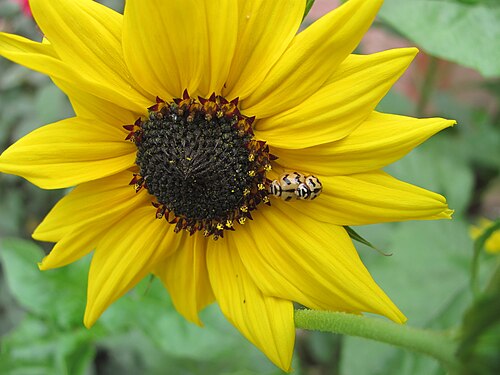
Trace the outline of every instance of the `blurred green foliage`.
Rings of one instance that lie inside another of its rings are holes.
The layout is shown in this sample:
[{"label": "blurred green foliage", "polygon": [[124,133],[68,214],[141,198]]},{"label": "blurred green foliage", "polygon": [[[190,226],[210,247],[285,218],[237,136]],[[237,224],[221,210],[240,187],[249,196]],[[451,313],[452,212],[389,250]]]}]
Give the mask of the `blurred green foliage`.
[{"label": "blurred green foliage", "polygon": [[450,0],[446,1],[426,0],[386,0],[379,16],[388,24],[410,40],[422,47],[427,53],[476,69],[486,77],[498,77],[500,73],[500,10],[500,2],[496,0]]},{"label": "blurred green foliage", "polygon": [[[82,320],[85,303],[88,258],[58,270],[39,272],[36,264],[49,249],[45,244],[37,245],[29,239],[31,231],[62,195],[64,191],[41,191],[17,177],[1,174],[0,182],[0,373],[17,375],[60,374],[281,374],[257,349],[239,335],[222,316],[216,305],[210,306],[201,314],[206,326],[201,329],[187,322],[175,312],[168,295],[157,280],[147,279],[111,307],[90,331],[83,327]],[[477,83],[497,102],[493,110],[458,98],[453,91],[440,88],[432,81],[423,106],[426,115],[458,119],[459,125],[438,135],[387,169],[398,178],[444,194],[455,211],[454,221],[397,223],[353,228],[362,236],[391,256],[384,256],[364,245],[357,244],[361,256],[376,280],[407,316],[410,325],[445,331],[461,340],[457,356],[464,366],[462,375],[498,374],[500,345],[498,256],[480,252],[479,294],[474,296],[470,286],[470,272],[474,245],[468,233],[470,224],[482,216],[498,215],[500,208],[500,117],[498,111],[500,84],[497,79]],[[486,77],[500,77],[500,4],[495,0],[386,0],[380,16],[380,26],[402,35],[431,55],[474,68]],[[382,374],[386,375],[441,374],[446,372],[434,360],[382,344],[357,338],[298,331],[294,367],[298,374]],[[0,59],[0,150],[36,127],[73,115],[68,100],[47,78]],[[0,0],[0,28],[37,40],[41,38],[33,21],[21,15],[14,3]],[[378,107],[380,111],[413,115],[420,104],[396,91],[391,91]],[[121,12],[124,2],[109,0],[103,2]],[[430,73],[423,70],[416,77],[421,87]]]},{"label": "blurred green foliage", "polygon": [[36,264],[43,256],[43,251],[31,241],[16,239],[2,240],[0,257],[4,270],[4,276],[9,290],[16,302],[19,316],[14,317],[19,321],[16,328],[4,337],[0,354],[0,374],[86,374],[94,372],[108,374],[163,374],[167,373],[178,374],[224,373],[229,374],[274,374],[279,372],[271,363],[262,360],[260,352],[238,334],[222,316],[215,305],[203,312],[202,318],[207,324],[202,329],[184,320],[174,309],[165,290],[158,280],[145,280],[132,292],[111,307],[91,330],[87,330],[82,324],[86,293],[86,281],[89,264],[89,257],[65,268],[41,273]]}]

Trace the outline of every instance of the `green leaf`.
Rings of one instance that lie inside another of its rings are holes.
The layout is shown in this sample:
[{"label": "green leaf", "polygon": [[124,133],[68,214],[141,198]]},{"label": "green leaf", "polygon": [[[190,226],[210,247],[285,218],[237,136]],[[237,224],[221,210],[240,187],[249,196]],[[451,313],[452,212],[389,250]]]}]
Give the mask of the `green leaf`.
[{"label": "green leaf", "polygon": [[[0,235],[14,235],[18,234],[23,212],[22,192],[16,189],[4,189],[4,186],[0,186],[0,192],[2,199],[0,202]],[[1,180],[5,182],[6,178]]]},{"label": "green leaf", "polygon": [[306,5],[304,14],[303,19],[305,19],[315,2],[315,0],[306,0]]},{"label": "green leaf", "polygon": [[[447,221],[438,221],[398,223],[355,228],[364,236],[386,239],[384,247],[394,254],[390,257],[381,257],[371,252],[362,252],[361,256],[376,281],[407,317],[410,326],[441,330],[455,327],[460,321],[463,313],[472,299],[467,275],[471,256],[470,248],[473,242],[468,235],[468,223],[459,220]],[[340,373],[399,375],[430,374],[444,374],[437,361],[424,356],[408,352],[379,343],[345,336]]]},{"label": "green leaf", "polygon": [[4,239],[1,244],[0,259],[4,268],[7,283],[12,294],[23,307],[31,313],[47,319],[62,328],[81,327],[86,299],[86,283],[88,262],[81,261],[60,269],[41,272],[36,265],[44,256],[43,252],[34,242],[18,239]]},{"label": "green leaf", "polygon": [[386,0],[380,12],[379,16],[392,27],[432,55],[442,58],[476,69],[486,77],[493,77],[500,76],[500,48],[499,44],[500,36],[500,2],[496,1],[480,2],[469,4],[462,2],[425,0]]},{"label": "green leaf", "polygon": [[462,362],[463,368],[461,374],[466,375],[483,375],[496,374],[500,373],[500,358],[497,353],[500,346],[500,267],[498,267],[490,282],[489,286],[468,311],[464,317],[461,335],[461,344],[457,352],[457,358]]},{"label": "green leaf", "polygon": [[[235,374],[238,369],[245,368],[257,374],[281,374],[282,372],[278,370],[223,317],[217,306],[213,305],[206,308],[200,315],[205,327],[199,327],[185,320],[174,308],[166,291],[158,279],[150,281],[147,277],[132,291],[111,306],[101,317],[96,328],[107,331],[99,343],[120,360],[112,365],[114,373],[123,373],[121,361],[140,372],[140,364],[130,362],[133,356],[141,358],[144,373],[162,373],[161,369],[169,368],[171,373],[192,373],[197,374],[214,373]],[[226,358],[231,358],[230,363]]]},{"label": "green leaf", "polygon": [[446,197],[449,207],[455,211],[453,217],[466,216],[474,184],[474,176],[462,151],[459,146],[459,141],[451,136],[452,129],[435,136],[396,163],[390,165],[383,169],[400,179],[441,194]]},{"label": "green leaf", "polygon": [[388,256],[392,254],[387,254],[382,251],[376,247],[371,243],[356,232],[355,230],[348,226],[344,226],[344,227],[348,234],[350,238],[371,248],[383,255],[384,255]]},{"label": "green leaf", "polygon": [[[453,133],[454,137],[450,137],[446,140],[441,140],[441,147],[448,154],[452,154],[455,158],[459,158],[467,163],[490,168],[495,171],[499,169],[500,151],[500,132],[493,114],[493,118],[485,109],[479,108],[459,102],[452,96],[450,92],[442,91],[436,91],[432,99],[432,103],[438,108],[446,109],[446,113],[439,115],[457,120],[458,124],[452,129],[445,131],[445,133]],[[491,82],[490,86],[492,89],[496,86]],[[500,100],[500,91],[498,95]]]},{"label": "green leaf", "polygon": [[88,371],[95,354],[92,335],[85,328],[68,331],[59,331],[50,326],[50,322],[43,321],[33,316],[28,316],[15,330],[2,338],[2,350],[0,356],[0,373],[11,375],[34,375],[57,374],[86,375]]}]

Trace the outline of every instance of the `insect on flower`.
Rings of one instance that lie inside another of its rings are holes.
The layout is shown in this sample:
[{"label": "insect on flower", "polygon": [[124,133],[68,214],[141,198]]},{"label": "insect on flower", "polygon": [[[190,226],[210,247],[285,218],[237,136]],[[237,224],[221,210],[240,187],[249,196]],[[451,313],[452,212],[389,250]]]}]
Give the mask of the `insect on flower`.
[{"label": "insect on flower", "polygon": [[321,194],[322,185],[318,178],[314,176],[306,176],[297,172],[283,174],[276,180],[271,181],[269,187],[269,192],[274,196],[279,197],[286,201],[289,201],[296,198],[303,200],[313,200]]}]

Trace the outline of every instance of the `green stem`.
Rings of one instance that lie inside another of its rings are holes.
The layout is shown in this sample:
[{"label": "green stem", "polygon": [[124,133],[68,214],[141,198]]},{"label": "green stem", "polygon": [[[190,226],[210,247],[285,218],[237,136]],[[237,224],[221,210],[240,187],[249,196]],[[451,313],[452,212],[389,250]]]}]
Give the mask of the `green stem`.
[{"label": "green stem", "polygon": [[422,87],[416,110],[416,116],[421,117],[425,115],[425,111],[432,94],[434,87],[435,81],[437,74],[438,60],[436,57],[430,56],[429,60],[429,64],[427,70]]},{"label": "green stem", "polygon": [[452,369],[456,367],[456,363],[454,355],[456,348],[456,344],[449,338],[443,335],[433,332],[414,328],[394,323],[376,318],[370,318],[347,313],[319,311],[313,310],[295,310],[295,323],[297,328],[320,331],[366,338],[386,343],[428,355],[442,362],[447,368]]},{"label": "green stem", "polygon": [[479,274],[479,258],[481,253],[484,248],[486,241],[492,236],[495,231],[500,230],[500,219],[494,222],[487,228],[483,232],[474,242],[474,249],[473,258],[471,264],[471,287],[475,297],[479,297],[480,291],[478,279],[477,275]]}]

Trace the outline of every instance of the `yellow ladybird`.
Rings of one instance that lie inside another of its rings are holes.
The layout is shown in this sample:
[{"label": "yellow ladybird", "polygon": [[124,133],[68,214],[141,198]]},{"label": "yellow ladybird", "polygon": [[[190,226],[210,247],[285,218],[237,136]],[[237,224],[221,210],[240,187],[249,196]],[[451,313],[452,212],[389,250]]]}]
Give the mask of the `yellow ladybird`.
[{"label": "yellow ladybird", "polygon": [[306,176],[298,172],[284,173],[276,180],[271,181],[269,188],[269,193],[275,197],[279,197],[285,201],[289,201],[293,199],[308,200],[314,200],[321,192],[322,186],[319,180],[314,175]]}]

